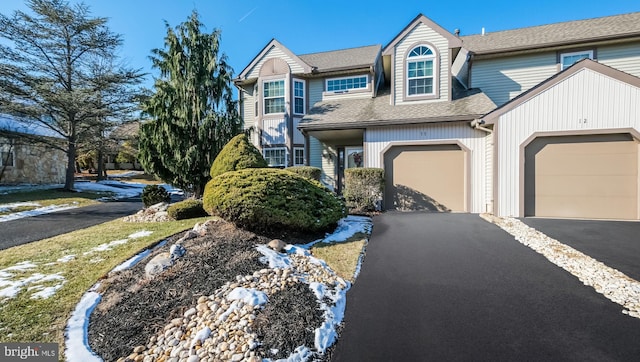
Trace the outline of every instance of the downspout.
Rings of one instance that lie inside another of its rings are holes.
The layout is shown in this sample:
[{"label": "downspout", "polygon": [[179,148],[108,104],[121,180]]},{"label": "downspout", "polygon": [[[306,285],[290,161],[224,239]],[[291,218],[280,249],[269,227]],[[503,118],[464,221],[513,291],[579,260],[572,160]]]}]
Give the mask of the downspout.
[{"label": "downspout", "polygon": [[[494,151],[492,165],[490,174],[491,178],[490,184],[492,197],[485,201],[485,212],[495,213],[494,207],[495,197],[495,185],[494,180],[496,167],[495,160],[495,149]],[[470,122],[470,126],[475,129],[483,131],[487,133],[491,138],[491,146],[493,149],[493,130],[488,128],[484,127],[485,121],[482,119],[475,119]],[[485,163],[486,161],[486,154],[485,156]],[[486,189],[485,194],[486,196]]]}]

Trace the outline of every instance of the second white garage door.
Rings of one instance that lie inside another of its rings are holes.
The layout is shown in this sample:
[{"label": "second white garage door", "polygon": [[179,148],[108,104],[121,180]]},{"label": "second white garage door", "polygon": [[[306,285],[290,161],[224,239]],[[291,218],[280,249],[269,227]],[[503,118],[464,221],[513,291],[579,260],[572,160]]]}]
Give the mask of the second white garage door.
[{"label": "second white garage door", "polygon": [[426,146],[395,146],[389,149],[384,155],[385,175],[385,208],[401,210],[461,211],[466,211],[465,182],[465,153],[458,145],[430,145]]},{"label": "second white garage door", "polygon": [[612,219],[638,219],[638,143],[628,134],[544,137],[536,139],[525,148],[525,216]]}]

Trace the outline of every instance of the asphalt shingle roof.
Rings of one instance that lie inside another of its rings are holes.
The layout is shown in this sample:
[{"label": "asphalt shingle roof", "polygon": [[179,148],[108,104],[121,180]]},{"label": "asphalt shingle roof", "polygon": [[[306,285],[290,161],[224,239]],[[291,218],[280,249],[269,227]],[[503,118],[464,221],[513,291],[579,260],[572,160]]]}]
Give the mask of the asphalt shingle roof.
[{"label": "asphalt shingle roof", "polygon": [[350,99],[341,99],[319,102],[314,105],[299,124],[299,128],[307,130],[319,130],[361,128],[370,126],[394,124],[393,125],[454,121],[472,120],[494,109],[496,105],[483,93],[477,89],[463,90],[458,88],[454,93],[454,100],[450,101],[414,104],[390,105],[390,92],[387,87],[374,98]]},{"label": "asphalt shingle roof", "polygon": [[319,72],[337,69],[356,68],[370,66],[374,64],[377,57],[381,50],[381,44],[361,47],[306,54],[298,55],[300,59],[312,67],[316,67]]},{"label": "asphalt shingle roof", "polygon": [[547,46],[570,44],[640,35],[640,12],[612,16],[566,22],[495,32],[489,32],[484,35],[476,35],[462,36],[463,47],[477,54],[516,50],[522,50]]}]

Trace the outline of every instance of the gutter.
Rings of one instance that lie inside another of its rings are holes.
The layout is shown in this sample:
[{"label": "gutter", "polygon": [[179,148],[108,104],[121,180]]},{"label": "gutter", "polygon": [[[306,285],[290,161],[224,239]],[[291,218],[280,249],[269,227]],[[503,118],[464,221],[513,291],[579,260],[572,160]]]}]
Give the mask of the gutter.
[{"label": "gutter", "polygon": [[493,133],[493,130],[488,128],[484,127],[485,121],[482,119],[474,119],[474,120],[470,122],[470,126],[475,129],[480,130],[481,130],[490,134]]}]

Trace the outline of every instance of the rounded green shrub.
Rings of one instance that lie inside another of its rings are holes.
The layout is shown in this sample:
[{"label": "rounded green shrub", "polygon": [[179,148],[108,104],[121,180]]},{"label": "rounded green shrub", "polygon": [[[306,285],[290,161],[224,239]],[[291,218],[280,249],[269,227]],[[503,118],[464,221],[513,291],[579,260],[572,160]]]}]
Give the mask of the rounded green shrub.
[{"label": "rounded green shrub", "polygon": [[204,208],[209,214],[219,216],[243,228],[253,231],[287,230],[305,232],[322,231],[334,226],[346,213],[345,205],[329,190],[316,181],[310,180],[286,170],[262,168],[264,169],[250,169],[228,172],[209,181],[205,188],[203,202]]},{"label": "rounded green shrub", "polygon": [[168,207],[167,212],[170,217],[176,220],[179,220],[195,218],[206,216],[209,214],[204,210],[202,200],[188,199],[173,204]]},{"label": "rounded green shrub", "polygon": [[306,178],[311,179],[316,181],[320,181],[322,171],[320,168],[309,166],[293,166],[295,167],[291,167],[287,168],[287,170],[293,172],[302,176]]},{"label": "rounded green shrub", "polygon": [[144,187],[141,196],[142,201],[145,207],[148,207],[161,202],[168,202],[170,199],[170,194],[163,187],[156,185],[149,185]]},{"label": "rounded green shrub", "polygon": [[211,166],[210,175],[213,178],[226,172],[239,170],[249,168],[262,168],[268,166],[260,152],[249,140],[246,134],[240,134],[231,139],[221,150]]}]

